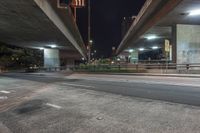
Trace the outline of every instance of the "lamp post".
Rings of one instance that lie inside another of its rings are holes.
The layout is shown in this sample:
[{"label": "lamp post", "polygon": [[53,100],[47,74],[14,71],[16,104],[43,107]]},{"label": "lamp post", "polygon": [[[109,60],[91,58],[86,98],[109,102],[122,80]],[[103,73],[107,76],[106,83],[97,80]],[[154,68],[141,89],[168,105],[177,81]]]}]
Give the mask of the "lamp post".
[{"label": "lamp post", "polygon": [[90,64],[91,58],[91,47],[92,43],[91,36],[91,5],[90,0],[88,0],[88,61]]}]

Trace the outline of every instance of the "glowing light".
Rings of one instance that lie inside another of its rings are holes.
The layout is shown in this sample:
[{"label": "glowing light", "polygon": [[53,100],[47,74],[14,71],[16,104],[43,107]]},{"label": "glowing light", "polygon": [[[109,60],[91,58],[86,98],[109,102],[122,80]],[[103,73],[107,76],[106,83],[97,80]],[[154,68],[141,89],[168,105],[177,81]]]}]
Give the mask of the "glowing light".
[{"label": "glowing light", "polygon": [[130,48],[129,53],[131,53],[135,50],[131,49]]},{"label": "glowing light", "polygon": [[152,40],[158,38],[156,35],[152,35],[145,37],[149,40]]},{"label": "glowing light", "polygon": [[154,49],[154,50],[158,49],[158,46],[153,46],[152,49]]},{"label": "glowing light", "polygon": [[200,15],[200,10],[193,10],[189,12],[189,16],[195,16]]},{"label": "glowing light", "polygon": [[40,50],[44,50],[44,48],[39,48]]},{"label": "glowing light", "polygon": [[51,48],[56,48],[58,46],[54,45],[50,45]]},{"label": "glowing light", "polygon": [[139,51],[144,51],[146,49],[142,48],[139,48]]}]

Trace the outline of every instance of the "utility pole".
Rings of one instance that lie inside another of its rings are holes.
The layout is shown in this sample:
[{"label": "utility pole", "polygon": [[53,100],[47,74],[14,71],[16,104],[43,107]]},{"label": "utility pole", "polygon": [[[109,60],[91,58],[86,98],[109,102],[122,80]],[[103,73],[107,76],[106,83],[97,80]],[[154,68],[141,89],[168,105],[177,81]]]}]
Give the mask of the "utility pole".
[{"label": "utility pole", "polygon": [[90,0],[88,0],[88,63],[90,63],[91,59],[91,47],[92,43],[91,38],[91,5]]},{"label": "utility pole", "polygon": [[74,15],[75,23],[77,20],[77,9],[78,8],[74,7]]}]

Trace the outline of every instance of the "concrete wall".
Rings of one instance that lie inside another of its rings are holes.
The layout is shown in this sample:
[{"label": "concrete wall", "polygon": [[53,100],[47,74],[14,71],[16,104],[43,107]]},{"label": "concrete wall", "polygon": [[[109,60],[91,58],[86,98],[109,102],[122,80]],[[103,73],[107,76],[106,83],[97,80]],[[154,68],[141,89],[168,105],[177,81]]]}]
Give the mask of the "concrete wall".
[{"label": "concrete wall", "polygon": [[44,66],[45,68],[56,67],[60,67],[60,64],[59,51],[58,49],[44,49]]},{"label": "concrete wall", "polygon": [[200,63],[200,25],[186,25],[178,24],[177,27],[177,61],[178,64],[185,64],[196,63]]}]

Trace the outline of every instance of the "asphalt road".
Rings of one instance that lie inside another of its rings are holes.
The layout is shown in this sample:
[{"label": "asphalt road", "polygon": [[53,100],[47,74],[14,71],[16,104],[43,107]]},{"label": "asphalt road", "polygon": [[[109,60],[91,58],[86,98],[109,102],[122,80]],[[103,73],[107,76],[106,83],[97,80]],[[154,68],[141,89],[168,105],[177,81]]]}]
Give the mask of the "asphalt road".
[{"label": "asphalt road", "polygon": [[[115,78],[111,80],[107,79],[106,77],[101,80],[90,78],[87,80],[77,80],[75,84],[79,84],[89,86],[93,86],[86,88],[97,91],[102,91],[126,96],[130,96],[144,98],[156,100],[159,100],[171,102],[185,104],[191,105],[200,106],[200,79],[196,78],[188,78],[168,77],[143,77],[131,76],[128,78],[124,78],[124,80],[119,80]],[[160,78],[162,78],[162,82],[161,83]],[[183,81],[187,79],[187,82]],[[96,78],[95,74],[94,77]]]},{"label": "asphalt road", "polygon": [[200,101],[200,87],[198,78],[153,77],[137,76],[107,75],[98,75],[76,74],[71,75],[61,74],[23,74],[12,73],[8,74],[1,74],[0,79],[0,133],[56,133],[114,133],[130,133],[134,132],[141,133],[147,132],[152,133],[175,133],[186,132],[195,133],[200,130],[199,121],[200,123],[200,109],[199,105]]},{"label": "asphalt road", "polygon": [[155,100],[159,100],[177,103],[192,105],[196,106],[200,106],[200,78],[190,78],[172,77],[138,76],[123,76],[117,75],[119,76],[103,75],[84,75],[78,74],[72,77],[63,75],[57,75],[51,76],[53,75],[37,74],[6,74],[5,77],[7,77],[19,79],[23,79],[33,81],[44,83],[54,83],[60,85],[67,86],[71,86],[75,88],[89,89],[90,90],[101,91],[116,94],[127,96],[137,97],[151,99]]}]

